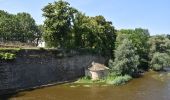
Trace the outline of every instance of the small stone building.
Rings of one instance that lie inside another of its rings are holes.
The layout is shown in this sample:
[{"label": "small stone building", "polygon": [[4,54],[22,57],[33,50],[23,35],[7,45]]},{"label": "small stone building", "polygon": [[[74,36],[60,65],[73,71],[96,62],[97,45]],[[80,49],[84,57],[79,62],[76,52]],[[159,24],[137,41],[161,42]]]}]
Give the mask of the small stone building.
[{"label": "small stone building", "polygon": [[106,76],[107,76],[108,72],[109,72],[109,68],[102,64],[97,63],[93,62],[92,63],[88,68],[88,69],[85,70],[85,74],[86,76],[90,76],[92,80],[97,80],[102,78]]}]

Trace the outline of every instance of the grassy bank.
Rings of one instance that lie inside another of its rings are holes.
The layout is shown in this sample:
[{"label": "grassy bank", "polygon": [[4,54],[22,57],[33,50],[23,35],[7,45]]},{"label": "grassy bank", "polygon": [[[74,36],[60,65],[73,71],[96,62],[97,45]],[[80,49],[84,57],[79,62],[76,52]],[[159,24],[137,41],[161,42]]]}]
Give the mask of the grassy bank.
[{"label": "grassy bank", "polygon": [[74,83],[78,83],[89,84],[94,84],[101,83],[113,85],[122,85],[128,82],[132,79],[132,77],[128,75],[121,76],[117,76],[109,75],[108,76],[102,79],[98,80],[93,80],[89,77],[85,76],[86,77],[81,78]]}]

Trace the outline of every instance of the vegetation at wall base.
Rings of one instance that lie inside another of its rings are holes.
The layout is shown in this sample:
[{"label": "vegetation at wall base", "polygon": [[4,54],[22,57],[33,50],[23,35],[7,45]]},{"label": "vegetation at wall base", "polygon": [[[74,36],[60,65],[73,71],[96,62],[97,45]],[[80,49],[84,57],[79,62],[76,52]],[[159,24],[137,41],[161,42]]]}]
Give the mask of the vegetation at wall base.
[{"label": "vegetation at wall base", "polygon": [[108,84],[118,85],[122,85],[128,82],[132,79],[132,77],[128,75],[123,75],[125,76],[117,76],[112,80],[108,81]]},{"label": "vegetation at wall base", "polygon": [[105,83],[105,80],[104,79],[96,80],[92,80],[90,76],[85,76],[79,79],[74,83],[78,83],[87,84],[92,84]]},{"label": "vegetation at wall base", "polygon": [[109,75],[108,76],[102,79],[96,80],[90,80],[92,79],[88,76],[84,76],[86,77],[81,78],[74,83],[90,84],[104,84],[113,85],[118,86],[116,85],[121,85],[125,84],[131,80],[132,80],[132,77],[128,75],[121,76]]}]

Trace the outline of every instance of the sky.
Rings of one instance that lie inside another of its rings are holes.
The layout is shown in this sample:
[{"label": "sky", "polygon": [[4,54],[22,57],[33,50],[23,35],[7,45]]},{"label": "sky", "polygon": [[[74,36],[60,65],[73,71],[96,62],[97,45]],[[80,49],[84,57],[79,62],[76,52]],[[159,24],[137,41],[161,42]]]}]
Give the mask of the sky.
[{"label": "sky", "polygon": [[[170,0],[64,0],[71,4],[71,6],[86,14],[88,16],[92,16],[103,15],[108,21],[112,21],[116,29],[129,29],[140,28],[149,29],[151,35],[160,34],[170,34]],[[31,15],[35,20],[37,24],[43,24],[44,19],[42,16],[42,8],[49,3],[51,3],[55,1],[53,0],[0,0],[0,10],[4,10],[10,13],[17,14],[15,13],[22,12],[26,12],[31,14]]]}]

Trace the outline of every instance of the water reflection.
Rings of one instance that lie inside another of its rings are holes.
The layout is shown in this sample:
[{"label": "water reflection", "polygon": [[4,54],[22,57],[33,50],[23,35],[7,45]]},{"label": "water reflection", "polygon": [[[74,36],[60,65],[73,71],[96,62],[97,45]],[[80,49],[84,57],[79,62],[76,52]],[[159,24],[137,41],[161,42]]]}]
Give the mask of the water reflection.
[{"label": "water reflection", "polygon": [[23,92],[13,95],[8,99],[11,100],[170,100],[170,95],[169,97],[170,89],[170,74],[167,72],[160,73],[152,72],[148,72],[141,78],[136,79],[131,81],[131,82],[126,85],[120,86],[114,86],[102,84],[95,85],[89,84],[67,84],[49,87],[48,88],[38,89],[31,91]]}]

